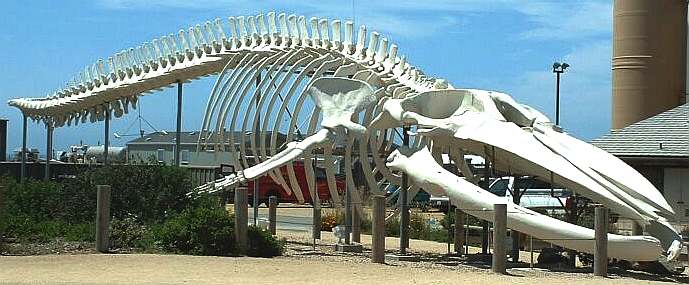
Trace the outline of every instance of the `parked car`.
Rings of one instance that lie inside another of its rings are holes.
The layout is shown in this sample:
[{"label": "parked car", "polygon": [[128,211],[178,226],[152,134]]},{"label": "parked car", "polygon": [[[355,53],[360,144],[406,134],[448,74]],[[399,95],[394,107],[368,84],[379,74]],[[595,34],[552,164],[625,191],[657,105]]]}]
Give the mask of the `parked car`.
[{"label": "parked car", "polygon": [[504,197],[505,202],[515,202],[515,194],[519,193],[519,205],[526,208],[533,209],[541,209],[545,210],[558,209],[563,209],[568,203],[568,199],[572,193],[566,189],[558,187],[551,188],[550,184],[538,180],[531,177],[515,177],[509,176],[499,178],[492,182],[489,188],[490,192],[500,197]]}]

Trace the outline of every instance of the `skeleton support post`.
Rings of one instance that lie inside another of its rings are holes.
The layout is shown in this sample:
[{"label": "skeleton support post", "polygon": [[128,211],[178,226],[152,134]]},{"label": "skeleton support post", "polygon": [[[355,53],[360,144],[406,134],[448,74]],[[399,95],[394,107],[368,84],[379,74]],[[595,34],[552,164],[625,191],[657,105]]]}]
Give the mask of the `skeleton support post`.
[{"label": "skeleton support post", "polygon": [[47,132],[46,139],[46,152],[45,173],[44,180],[49,181],[51,176],[50,175],[50,163],[52,158],[52,154],[53,134],[54,128],[52,124],[50,123],[46,123],[46,128]]},{"label": "skeleton support post", "polygon": [[351,242],[352,226],[352,207],[351,192],[349,187],[345,187],[346,189],[345,196],[346,194],[345,205],[345,230],[346,234],[345,239],[345,244],[350,244]]},{"label": "skeleton support post", "polygon": [[97,201],[96,234],[96,250],[100,252],[107,252],[109,249],[109,236],[110,214],[110,209],[111,187],[108,185],[97,185]]},{"label": "skeleton support post", "polygon": [[464,225],[466,216],[459,207],[455,207],[454,212],[454,222],[455,226],[454,231],[454,247],[455,253],[461,254],[464,253],[465,233]]},{"label": "skeleton support post", "polygon": [[[402,185],[400,190],[399,199],[398,197],[400,208],[400,254],[406,254],[406,250],[409,245],[409,222],[410,218],[409,213],[409,208],[407,196],[409,182],[409,178],[406,173],[402,173]],[[403,128],[403,146],[409,148],[409,135],[410,127],[405,125]]]},{"label": "skeleton support post", "polygon": [[271,234],[275,235],[276,233],[276,219],[277,197],[275,196],[270,196],[269,199],[269,215],[268,213],[269,219],[269,229],[271,233]]},{"label": "skeleton support post", "polygon": [[597,207],[595,210],[595,221],[594,225],[595,231],[595,244],[594,248],[595,252],[594,257],[594,275],[597,276],[607,277],[608,265],[607,239],[608,229],[608,212],[607,208],[601,207]]},{"label": "skeleton support post", "polygon": [[507,213],[507,204],[494,204],[494,223],[493,246],[492,268],[492,272],[496,273],[505,274],[506,272],[506,235]]},{"label": "skeleton support post", "polygon": [[238,187],[234,189],[235,193],[234,205],[235,215],[235,236],[237,243],[240,252],[244,252],[248,244],[248,200],[247,189],[244,187]]},{"label": "skeleton support post", "polygon": [[180,166],[181,160],[180,161],[181,143],[181,136],[182,114],[182,107],[183,85],[183,81],[178,81],[177,107],[176,122],[176,135],[174,155],[174,160],[175,166]]},{"label": "skeleton support post", "polygon": [[361,230],[360,232],[361,224],[361,220],[358,212],[357,207],[352,207],[352,241],[356,243],[360,243],[361,241]]},{"label": "skeleton support post", "polygon": [[373,201],[372,242],[372,262],[377,263],[385,263],[385,196],[374,196]]},{"label": "skeleton support post", "polygon": [[27,118],[26,114],[23,113],[23,119],[22,140],[22,148],[20,152],[21,158],[20,180],[22,183],[25,181],[26,175],[26,163],[27,133]]},{"label": "skeleton support post", "polygon": [[109,153],[109,138],[110,118],[110,114],[109,110],[106,106],[104,109],[105,114],[104,125],[104,143],[103,162],[105,166],[109,165],[109,161],[108,157]]}]

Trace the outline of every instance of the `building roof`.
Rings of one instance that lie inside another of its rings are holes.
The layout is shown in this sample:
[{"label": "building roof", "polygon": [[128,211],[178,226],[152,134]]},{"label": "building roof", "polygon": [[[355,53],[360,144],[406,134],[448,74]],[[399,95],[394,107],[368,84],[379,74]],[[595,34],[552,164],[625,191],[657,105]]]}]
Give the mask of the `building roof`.
[{"label": "building roof", "polygon": [[[129,145],[144,145],[155,144],[159,145],[164,144],[174,144],[176,139],[176,132],[172,131],[161,131],[159,132],[154,132],[132,140],[126,143]],[[199,131],[191,131],[189,132],[182,132],[180,137],[181,139],[181,144],[189,145],[190,144],[196,145],[199,138]],[[278,133],[277,143],[282,143],[285,141],[286,137],[283,133]],[[236,131],[233,135],[236,140],[242,135],[242,132]],[[229,142],[230,132],[225,132],[224,138],[228,144]],[[270,141],[270,137],[272,136],[272,132],[267,132],[266,137],[268,144]],[[251,142],[247,134],[245,140],[248,145]]]},{"label": "building roof", "polygon": [[689,104],[685,104],[636,123],[592,141],[592,144],[616,156],[639,157],[689,157]]}]

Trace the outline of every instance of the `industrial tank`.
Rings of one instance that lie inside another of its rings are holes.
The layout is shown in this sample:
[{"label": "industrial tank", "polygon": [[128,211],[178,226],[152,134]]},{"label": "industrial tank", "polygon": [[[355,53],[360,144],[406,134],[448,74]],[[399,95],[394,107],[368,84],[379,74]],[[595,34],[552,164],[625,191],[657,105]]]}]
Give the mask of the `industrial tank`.
[{"label": "industrial tank", "polygon": [[685,103],[687,64],[687,0],[614,0],[613,55],[612,61],[613,91],[612,130],[619,129]]}]

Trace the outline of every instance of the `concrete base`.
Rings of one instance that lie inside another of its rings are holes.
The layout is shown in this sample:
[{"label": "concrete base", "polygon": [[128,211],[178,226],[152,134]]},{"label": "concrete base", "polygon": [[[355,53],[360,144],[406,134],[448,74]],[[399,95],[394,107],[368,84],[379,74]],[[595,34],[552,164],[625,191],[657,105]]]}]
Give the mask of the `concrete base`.
[{"label": "concrete base", "polygon": [[400,261],[413,262],[417,262],[421,261],[419,256],[411,255],[406,255],[390,254],[386,254],[385,257],[386,262],[395,261],[399,262]]},{"label": "concrete base", "polygon": [[338,252],[348,252],[361,253],[363,252],[363,248],[361,244],[335,244],[334,246],[334,250]]}]

